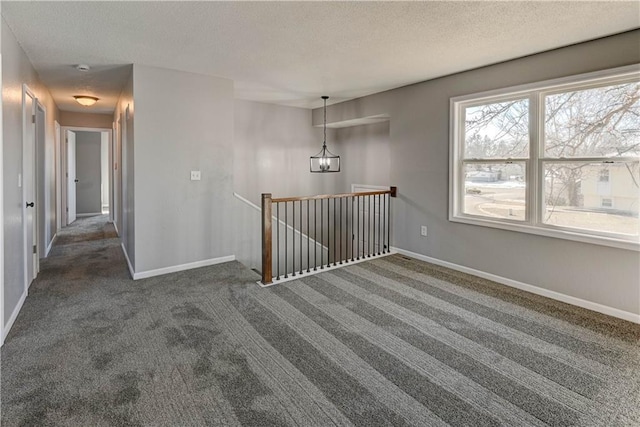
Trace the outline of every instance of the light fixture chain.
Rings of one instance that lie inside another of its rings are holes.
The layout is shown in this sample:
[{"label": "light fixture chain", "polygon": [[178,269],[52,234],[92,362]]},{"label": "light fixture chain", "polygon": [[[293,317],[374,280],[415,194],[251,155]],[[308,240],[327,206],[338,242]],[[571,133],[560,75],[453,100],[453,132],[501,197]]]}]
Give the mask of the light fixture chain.
[{"label": "light fixture chain", "polygon": [[323,148],[326,148],[326,124],[327,120],[326,103],[326,97],[324,100],[324,135],[323,144]]},{"label": "light fixture chain", "polygon": [[321,151],[314,156],[310,156],[310,172],[317,172],[321,173],[328,172],[340,172],[340,156],[336,156],[327,149],[326,136],[327,138],[327,102],[328,96],[321,96],[324,102],[323,109],[324,122],[323,123],[323,142]]}]

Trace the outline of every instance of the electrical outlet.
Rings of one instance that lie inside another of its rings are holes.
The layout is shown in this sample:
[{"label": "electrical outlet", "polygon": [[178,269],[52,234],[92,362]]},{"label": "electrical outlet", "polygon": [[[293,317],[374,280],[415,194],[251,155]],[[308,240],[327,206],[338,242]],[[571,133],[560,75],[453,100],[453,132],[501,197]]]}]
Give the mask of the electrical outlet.
[{"label": "electrical outlet", "polygon": [[421,236],[422,236],[426,237],[427,235],[427,226],[421,226]]},{"label": "electrical outlet", "polygon": [[191,180],[193,181],[197,181],[201,180],[201,172],[199,171],[191,171]]}]

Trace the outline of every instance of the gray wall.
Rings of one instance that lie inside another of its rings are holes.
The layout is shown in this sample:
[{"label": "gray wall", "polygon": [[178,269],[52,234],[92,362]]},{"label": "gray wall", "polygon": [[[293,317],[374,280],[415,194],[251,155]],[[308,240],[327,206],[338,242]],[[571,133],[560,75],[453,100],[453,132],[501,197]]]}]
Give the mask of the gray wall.
[{"label": "gray wall", "polygon": [[297,196],[349,192],[352,184],[389,185],[390,153],[389,122],[335,129],[327,128],[327,145],[331,151],[341,156],[341,172],[334,174],[313,174],[309,172],[309,157],[317,153],[322,145],[322,127],[312,127],[311,122],[311,110],[255,102],[235,100],[234,107],[235,138],[234,143],[234,191],[259,206],[261,193],[272,193],[274,197]]},{"label": "gray wall", "polygon": [[[115,143],[113,149],[113,193],[114,193],[112,210],[113,214],[114,224],[124,244],[124,222],[123,218],[124,206],[124,156],[122,143],[124,138],[123,134],[125,123],[125,111],[128,104],[133,110],[133,67],[131,66],[129,78],[119,97],[112,119],[114,132]],[[131,115],[131,127],[133,124],[133,118]]]},{"label": "gray wall", "polygon": [[[311,126],[311,110],[255,102],[236,100],[234,104],[234,160],[233,191],[254,204],[260,206],[262,193],[272,193],[273,197],[300,196],[333,192],[335,183],[328,175],[313,174],[309,173],[309,156],[319,151],[322,143],[322,130]],[[260,213],[239,199],[234,200],[234,253],[239,261],[252,268],[261,269],[261,217]],[[330,141],[335,139],[335,131],[329,130],[328,137]],[[273,221],[273,229],[277,230],[279,226]]]},{"label": "gray wall", "polygon": [[[322,129],[311,127],[311,111],[307,109],[288,107],[255,102],[236,100],[234,104],[234,125],[235,133],[234,146],[234,191],[259,206],[261,193],[272,193],[274,197],[299,196],[334,192],[337,181],[328,174],[310,174],[309,169],[309,157],[317,153],[322,145]],[[335,138],[335,131],[328,129],[327,141],[330,149]],[[345,187],[338,191],[346,191]]]},{"label": "gray wall", "polygon": [[390,146],[390,130],[389,121],[380,123],[341,128],[337,129],[335,149],[329,148],[341,155],[341,173],[330,176],[335,182],[334,187],[351,191],[351,184],[362,184],[380,186],[394,185],[390,180],[391,151]]},{"label": "gray wall", "polygon": [[[638,252],[559,239],[449,222],[448,217],[449,99],[456,96],[627,65],[640,62],[640,31],[635,31],[429,81],[331,106],[327,118],[331,122],[390,113],[391,167],[390,181],[398,186],[399,198],[395,201],[393,245],[403,249],[522,282],[633,313],[640,313],[640,257]],[[322,122],[322,109],[313,110],[314,125]],[[429,236],[425,239],[420,236],[420,225],[429,226]]]},{"label": "gray wall", "polygon": [[[10,318],[24,290],[24,276],[23,271],[24,255],[22,219],[22,188],[18,187],[18,175],[22,170],[22,84],[27,83],[47,110],[45,137],[45,147],[54,147],[54,122],[59,112],[47,89],[39,81],[36,73],[28,59],[3,18],[1,22],[2,82],[3,158],[3,173],[4,257],[4,323]],[[55,191],[52,196],[55,201]]]},{"label": "gray wall", "polygon": [[[141,272],[233,255],[234,248],[232,231],[234,222],[232,186],[233,166],[233,82],[226,79],[137,65],[133,71],[136,114],[134,158],[135,168],[135,272]],[[191,170],[201,170],[201,181],[190,181]]]},{"label": "gray wall", "polygon": [[97,128],[105,128],[110,129],[112,126],[113,116],[108,114],[82,113],[65,111],[60,111],[59,122],[61,126]]},{"label": "gray wall", "polygon": [[134,130],[133,66],[131,74],[119,98],[114,115],[114,122],[120,121],[120,129],[118,129],[118,141],[116,149],[116,159],[117,167],[114,180],[116,192],[116,208],[114,218],[124,249],[134,269],[135,269],[135,220],[134,177],[134,149],[135,145]]},{"label": "gray wall", "polygon": [[101,132],[94,132],[76,131],[76,177],[79,181],[76,185],[76,210],[77,214],[101,213]]}]

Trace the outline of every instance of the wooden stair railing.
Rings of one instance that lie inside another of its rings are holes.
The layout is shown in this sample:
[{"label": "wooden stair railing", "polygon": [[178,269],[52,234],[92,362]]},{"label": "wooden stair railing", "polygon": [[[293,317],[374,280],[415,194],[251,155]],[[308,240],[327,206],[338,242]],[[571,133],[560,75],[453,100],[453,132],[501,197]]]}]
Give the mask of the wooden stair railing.
[{"label": "wooden stair railing", "polygon": [[[390,249],[390,231],[391,197],[396,197],[397,187],[390,187],[389,191],[379,191],[298,197],[273,198],[271,193],[262,193],[262,285],[268,285],[282,278],[296,277],[296,273],[301,274],[314,272],[339,265],[389,253]],[[274,254],[273,223],[274,218],[276,224],[275,259]],[[318,247],[320,247],[320,261],[318,264]],[[280,255],[283,246],[284,258]]]}]

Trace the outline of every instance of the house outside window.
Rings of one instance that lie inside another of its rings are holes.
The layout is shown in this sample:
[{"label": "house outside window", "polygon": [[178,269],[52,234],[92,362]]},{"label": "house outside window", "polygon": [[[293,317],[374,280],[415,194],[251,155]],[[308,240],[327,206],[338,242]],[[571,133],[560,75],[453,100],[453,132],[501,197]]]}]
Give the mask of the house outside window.
[{"label": "house outside window", "polygon": [[638,65],[613,70],[484,93],[451,98],[451,136],[450,221],[460,222],[639,250],[640,160],[640,73]]}]

